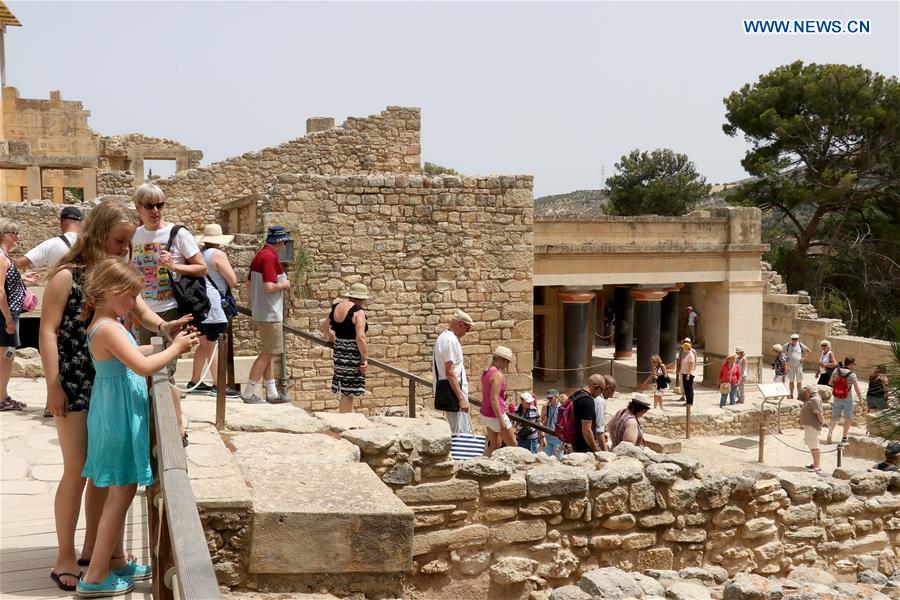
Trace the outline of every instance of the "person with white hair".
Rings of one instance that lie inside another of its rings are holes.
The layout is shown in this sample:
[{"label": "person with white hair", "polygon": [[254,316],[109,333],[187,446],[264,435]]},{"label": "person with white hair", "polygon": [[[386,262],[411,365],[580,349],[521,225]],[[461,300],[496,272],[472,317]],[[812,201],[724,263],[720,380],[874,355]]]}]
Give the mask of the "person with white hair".
[{"label": "person with white hair", "polygon": [[821,399],[818,393],[817,384],[810,384],[798,391],[798,398],[803,403],[799,416],[799,421],[804,430],[804,442],[812,454],[813,463],[805,468],[821,475],[821,454],[819,448],[819,435],[825,423],[824,411]]},{"label": "person with white hair", "polygon": [[821,354],[819,360],[818,381],[818,385],[828,385],[832,374],[837,366],[837,362],[829,341],[824,339],[820,342],[821,350]]},{"label": "person with white hair", "polygon": [[467,313],[457,308],[451,319],[447,330],[440,334],[436,340],[433,352],[433,361],[435,373],[434,386],[437,401],[438,385],[441,380],[446,380],[455,397],[448,408],[437,408],[444,411],[452,433],[470,433],[471,423],[468,417],[469,407],[469,388],[460,339],[475,325],[473,320]]},{"label": "person with white hair", "polygon": [[[520,404],[516,409],[515,414],[523,419],[538,423],[540,422],[540,417],[537,408],[537,402],[534,396],[531,392],[526,391],[520,394]],[[528,450],[533,454],[537,454],[538,441],[539,435],[536,429],[523,423],[519,423],[517,429],[516,437],[518,447],[524,448]]]},{"label": "person with white hair", "polygon": [[772,365],[775,372],[773,381],[776,383],[786,383],[787,359],[783,351],[783,348],[781,344],[774,344],[771,349],[775,355]]}]

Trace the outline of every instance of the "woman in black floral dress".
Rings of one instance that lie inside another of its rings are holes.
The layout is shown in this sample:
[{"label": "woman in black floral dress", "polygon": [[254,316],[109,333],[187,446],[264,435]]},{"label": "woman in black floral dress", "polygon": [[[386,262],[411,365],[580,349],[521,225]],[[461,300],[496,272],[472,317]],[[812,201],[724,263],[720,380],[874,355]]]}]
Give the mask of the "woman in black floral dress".
[{"label": "woman in black floral dress", "polygon": [[[94,375],[94,370],[87,343],[86,322],[80,318],[84,305],[82,286],[86,271],[99,261],[109,256],[119,256],[128,261],[133,233],[140,221],[135,211],[126,204],[105,200],[91,210],[82,232],[73,246],[50,274],[44,294],[40,332],[41,357],[47,383],[47,408],[54,416],[64,463],[64,472],[55,497],[55,509],[58,555],[51,577],[62,590],[70,591],[75,589],[80,571],[78,567],[87,564],[95,541],[97,526],[107,490],[89,484],[85,496],[86,530],[80,558],[75,555],[74,536],[86,480],[82,476],[87,446],[87,413]],[[132,314],[148,327],[166,335],[176,333],[190,318],[164,323],[138,296]],[[112,568],[121,567],[125,559],[124,548],[120,545],[115,554]]]}]

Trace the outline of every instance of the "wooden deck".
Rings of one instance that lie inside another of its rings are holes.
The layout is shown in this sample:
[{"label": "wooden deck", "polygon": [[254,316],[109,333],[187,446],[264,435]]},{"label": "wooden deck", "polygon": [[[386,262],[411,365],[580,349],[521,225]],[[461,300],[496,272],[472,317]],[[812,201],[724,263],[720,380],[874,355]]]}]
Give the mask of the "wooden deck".
[{"label": "wooden deck", "polygon": [[[61,591],[48,576],[55,562],[57,548],[53,508],[53,500],[62,463],[52,419],[42,419],[41,414],[44,403],[44,383],[27,380],[12,380],[10,387],[11,396],[29,404],[25,413],[0,412],[0,521],[0,598],[37,600],[47,598],[71,598],[75,593]],[[139,490],[127,517],[126,528],[126,549],[143,562],[149,562],[146,504],[143,490]],[[132,593],[123,598],[151,599],[150,582],[139,582]],[[76,532],[76,548],[80,548],[84,533],[83,513]]]}]

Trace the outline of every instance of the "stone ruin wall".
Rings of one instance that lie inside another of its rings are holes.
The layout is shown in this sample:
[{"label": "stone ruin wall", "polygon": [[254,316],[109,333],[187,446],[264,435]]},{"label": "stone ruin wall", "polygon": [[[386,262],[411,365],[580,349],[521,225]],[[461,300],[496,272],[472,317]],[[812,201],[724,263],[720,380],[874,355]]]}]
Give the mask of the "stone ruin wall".
[{"label": "stone ruin wall", "polygon": [[762,266],[763,278],[767,283],[763,304],[763,350],[770,356],[769,350],[774,343],[783,344],[789,341],[789,336],[795,332],[801,335],[801,341],[812,349],[803,367],[808,371],[818,370],[819,340],[829,339],[838,361],[849,355],[856,358],[856,370],[861,379],[865,379],[877,365],[892,363],[890,344],[888,341],[849,335],[846,325],[839,319],[820,318],[807,292],[801,290],[796,294],[789,294],[780,274],[771,270],[771,266],[764,262]]},{"label": "stone ruin wall", "polygon": [[741,571],[765,575],[783,575],[800,565],[821,567],[847,581],[856,581],[856,572],[874,568],[888,576],[900,568],[900,474],[875,471],[836,471],[841,479],[767,470],[763,467],[738,476],[710,472],[688,456],[647,453],[625,443],[614,453],[569,455],[561,466],[548,456],[516,448],[500,448],[492,458],[457,462],[450,460],[448,438],[416,447],[385,428],[350,430],[342,436],[360,447],[362,457],[415,513],[414,566],[405,576],[406,598],[456,597],[528,598],[531,590],[558,587],[574,581],[586,570],[610,565],[628,571],[718,566],[731,576]]},{"label": "stone ruin wall", "polygon": [[165,192],[169,203],[166,210],[166,220],[183,223],[193,230],[199,230],[204,224],[219,221],[219,206],[250,195],[264,193],[278,175],[302,173],[325,175],[349,175],[361,173],[419,173],[421,159],[420,136],[421,111],[416,108],[388,107],[379,114],[363,118],[349,117],[341,126],[310,134],[273,147],[235,157],[204,167],[185,171],[156,182]]},{"label": "stone ruin wall", "polygon": [[[281,222],[293,232],[295,256],[303,248],[311,255],[312,265],[303,283],[295,270],[290,275],[295,287],[286,319],[304,331],[315,332],[333,303],[356,281],[367,285],[372,295],[365,308],[369,321],[369,355],[431,380],[431,353],[436,336],[444,330],[455,307],[464,308],[477,323],[462,341],[471,394],[477,392],[480,373],[488,364],[493,347],[502,343],[512,348],[516,356],[510,369],[510,389],[531,389],[532,348],[533,197],[531,176],[476,177],[399,175],[281,175],[270,188],[262,210],[264,225]],[[310,410],[336,409],[338,398],[330,393],[331,352],[287,334],[286,338],[291,391]],[[361,407],[369,410],[407,403],[407,381],[373,367],[368,370],[367,393]],[[239,318],[235,345],[256,347],[255,333],[248,331],[248,319]],[[417,385],[418,404],[431,403],[431,391]]]}]

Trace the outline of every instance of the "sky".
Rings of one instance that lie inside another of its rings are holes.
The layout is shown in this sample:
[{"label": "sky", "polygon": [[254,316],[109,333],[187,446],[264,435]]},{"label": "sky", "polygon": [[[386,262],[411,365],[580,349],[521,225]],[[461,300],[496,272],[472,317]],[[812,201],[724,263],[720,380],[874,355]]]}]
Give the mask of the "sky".
[{"label": "sky", "polygon": [[[103,136],[133,132],[177,140],[204,153],[203,165],[303,136],[308,116],[333,116],[339,125],[346,117],[376,114],[391,104],[422,108],[422,160],[450,167],[467,174],[533,174],[535,197],[601,187],[621,156],[633,149],[669,148],[687,154],[710,183],[732,182],[747,176],[739,162],[750,145],[723,133],[725,96],[778,66],[795,61],[858,64],[891,77],[900,74],[900,2],[677,2],[422,2],[273,2],[6,2],[24,27],[7,29],[5,40],[7,84],[17,87],[22,98],[48,98],[50,90],[61,90],[63,99],[80,100],[91,113],[89,125]],[[789,34],[746,35],[743,19],[869,19],[870,35]],[[175,165],[153,170],[165,175]]]}]

